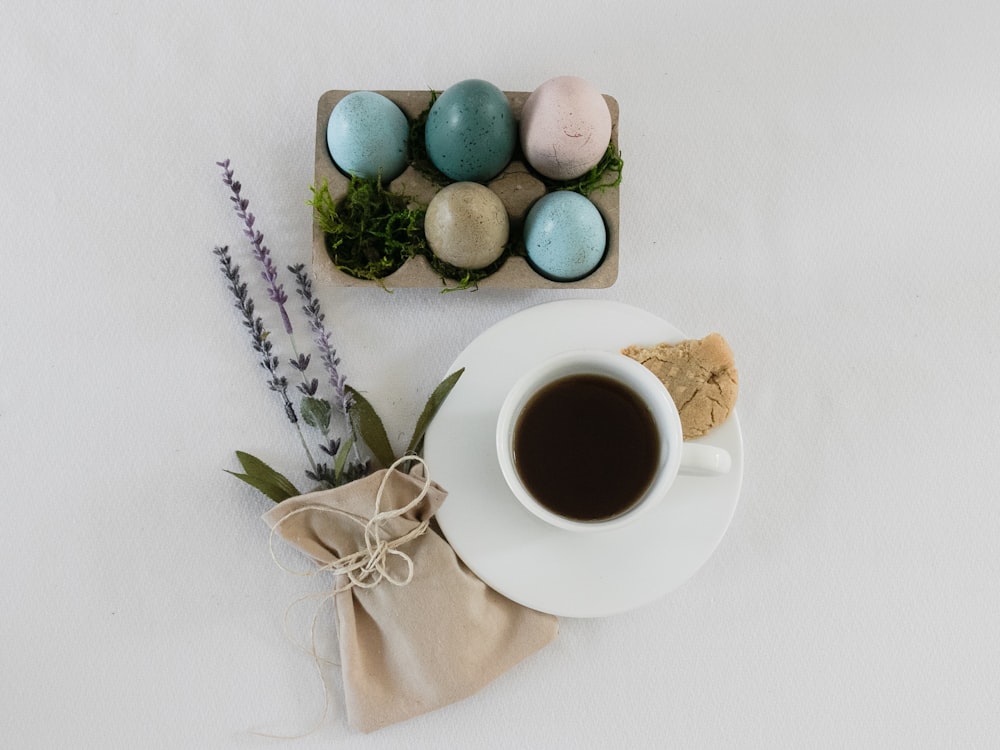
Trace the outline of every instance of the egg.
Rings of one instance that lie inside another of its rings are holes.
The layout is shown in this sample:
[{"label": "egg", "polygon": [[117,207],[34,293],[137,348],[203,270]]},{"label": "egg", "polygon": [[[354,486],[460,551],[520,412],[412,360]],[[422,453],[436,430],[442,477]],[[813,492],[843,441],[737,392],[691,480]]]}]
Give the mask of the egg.
[{"label": "egg", "polygon": [[596,269],[603,260],[607,242],[607,233],[601,213],[590,200],[577,193],[563,190],[546,194],[533,205],[526,217],[524,227],[524,239],[528,261],[537,272],[552,280],[566,282],[581,279]]},{"label": "egg", "polygon": [[347,95],[334,106],[327,124],[327,144],[333,161],[345,173],[368,179],[379,178],[386,183],[400,175],[406,169],[409,124],[402,110],[385,96],[372,91],[356,91]]},{"label": "egg", "polygon": [[497,194],[481,184],[472,182],[457,182],[447,186],[439,191],[428,205],[424,222],[425,237],[432,251],[440,260],[462,269],[477,270],[490,265],[502,255],[509,237],[509,219],[503,203]]},{"label": "egg", "polygon": [[452,85],[437,98],[429,110],[425,127],[425,144],[428,157],[433,165],[451,180],[461,181],[486,182],[500,173],[512,158],[517,139],[517,124],[507,97],[501,90],[489,82],[477,79],[470,79]]},{"label": "egg", "polygon": [[523,151],[529,164],[542,175],[560,181],[575,179],[585,174],[602,160],[610,142],[612,130],[612,117],[606,101],[599,90],[583,79],[575,76],[562,76],[548,80],[536,88],[525,100],[520,121],[520,138]]}]

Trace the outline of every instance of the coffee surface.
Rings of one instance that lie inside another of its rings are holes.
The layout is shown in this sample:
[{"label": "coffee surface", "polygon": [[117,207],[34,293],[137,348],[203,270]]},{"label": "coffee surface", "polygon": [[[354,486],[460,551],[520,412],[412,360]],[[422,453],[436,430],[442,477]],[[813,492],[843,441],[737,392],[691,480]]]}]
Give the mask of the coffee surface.
[{"label": "coffee surface", "polygon": [[594,521],[609,519],[624,513],[640,499],[655,475],[659,461],[660,442],[656,425],[648,408],[630,388],[609,377],[591,374],[565,376],[546,385],[527,402],[516,422],[513,440],[514,464],[523,483],[538,502],[553,512],[573,520]]}]

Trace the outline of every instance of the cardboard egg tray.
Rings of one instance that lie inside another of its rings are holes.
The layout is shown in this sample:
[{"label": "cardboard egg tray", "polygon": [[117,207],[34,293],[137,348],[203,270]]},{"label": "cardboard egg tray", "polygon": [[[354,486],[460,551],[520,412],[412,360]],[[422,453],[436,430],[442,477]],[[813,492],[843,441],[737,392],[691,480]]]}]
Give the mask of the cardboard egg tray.
[{"label": "cardboard egg tray", "polygon": [[[601,212],[607,231],[607,241],[604,259],[592,273],[580,280],[569,282],[553,281],[537,273],[523,257],[512,256],[496,271],[476,284],[480,288],[607,288],[615,282],[618,272],[619,186],[596,189],[587,196]],[[339,286],[383,286],[387,288],[424,287],[443,288],[455,282],[449,279],[444,281],[422,255],[408,260],[396,271],[379,281],[360,279],[343,272],[334,265],[327,252],[323,233],[314,220],[313,227],[313,272],[320,281]],[[525,217],[531,204],[551,190],[526,167],[518,145],[512,161],[496,178],[485,184],[498,195],[507,209],[512,240],[520,237]],[[315,185],[319,187],[326,179],[332,197],[336,202],[346,194],[350,179],[339,171],[331,158],[326,141],[327,124],[333,107],[351,91],[333,90],[323,94],[318,101],[315,153]],[[403,194],[425,206],[441,188],[409,165],[405,171],[387,186],[391,192]],[[399,106],[411,123],[431,106],[431,91],[378,91]],[[523,105],[530,92],[504,92],[510,102],[515,119],[519,121]],[[618,103],[613,97],[605,96],[612,118],[612,143],[618,144]]]}]

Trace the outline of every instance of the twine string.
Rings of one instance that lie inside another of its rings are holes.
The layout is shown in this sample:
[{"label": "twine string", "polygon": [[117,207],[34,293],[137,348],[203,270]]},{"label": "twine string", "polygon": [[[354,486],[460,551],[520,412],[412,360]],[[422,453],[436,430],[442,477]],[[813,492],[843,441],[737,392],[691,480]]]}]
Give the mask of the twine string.
[{"label": "twine string", "polygon": [[[389,539],[384,538],[384,524],[409,512],[421,503],[427,495],[431,482],[425,463],[418,456],[406,456],[396,460],[382,478],[375,499],[373,515],[369,519],[332,506],[313,504],[300,507],[284,516],[272,527],[269,539],[269,551],[276,565],[290,574],[309,577],[326,571],[345,576],[347,580],[326,593],[332,595],[355,588],[372,588],[384,580],[396,586],[406,586],[412,579],[414,571],[413,559],[399,548],[424,534],[429,526],[429,519],[424,520],[404,535]],[[363,527],[364,548],[340,557],[333,557],[330,561],[305,570],[296,570],[288,567],[278,560],[274,547],[274,538],[280,525],[299,514],[307,512],[327,513],[344,518]],[[381,507],[388,480],[399,465],[409,461],[417,461],[425,467],[423,484],[419,492],[411,501],[401,508],[382,511]],[[393,574],[389,565],[390,557],[403,563],[406,575],[398,576]]]}]

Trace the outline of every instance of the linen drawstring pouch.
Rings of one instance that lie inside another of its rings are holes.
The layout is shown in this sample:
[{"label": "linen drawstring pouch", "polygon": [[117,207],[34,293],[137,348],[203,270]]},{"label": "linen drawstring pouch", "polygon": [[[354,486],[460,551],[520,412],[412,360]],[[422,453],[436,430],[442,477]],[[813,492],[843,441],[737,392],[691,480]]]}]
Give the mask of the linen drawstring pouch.
[{"label": "linen drawstring pouch", "polygon": [[448,493],[427,477],[421,460],[407,457],[418,462],[412,473],[404,473],[393,466],[343,486],[286,499],[263,516],[274,533],[309,556],[319,567],[335,573],[333,596],[348,725],[364,733],[423,714],[468,697],[556,638],[558,618],[519,605],[491,589],[462,564],[447,541],[431,526],[431,520]]}]

